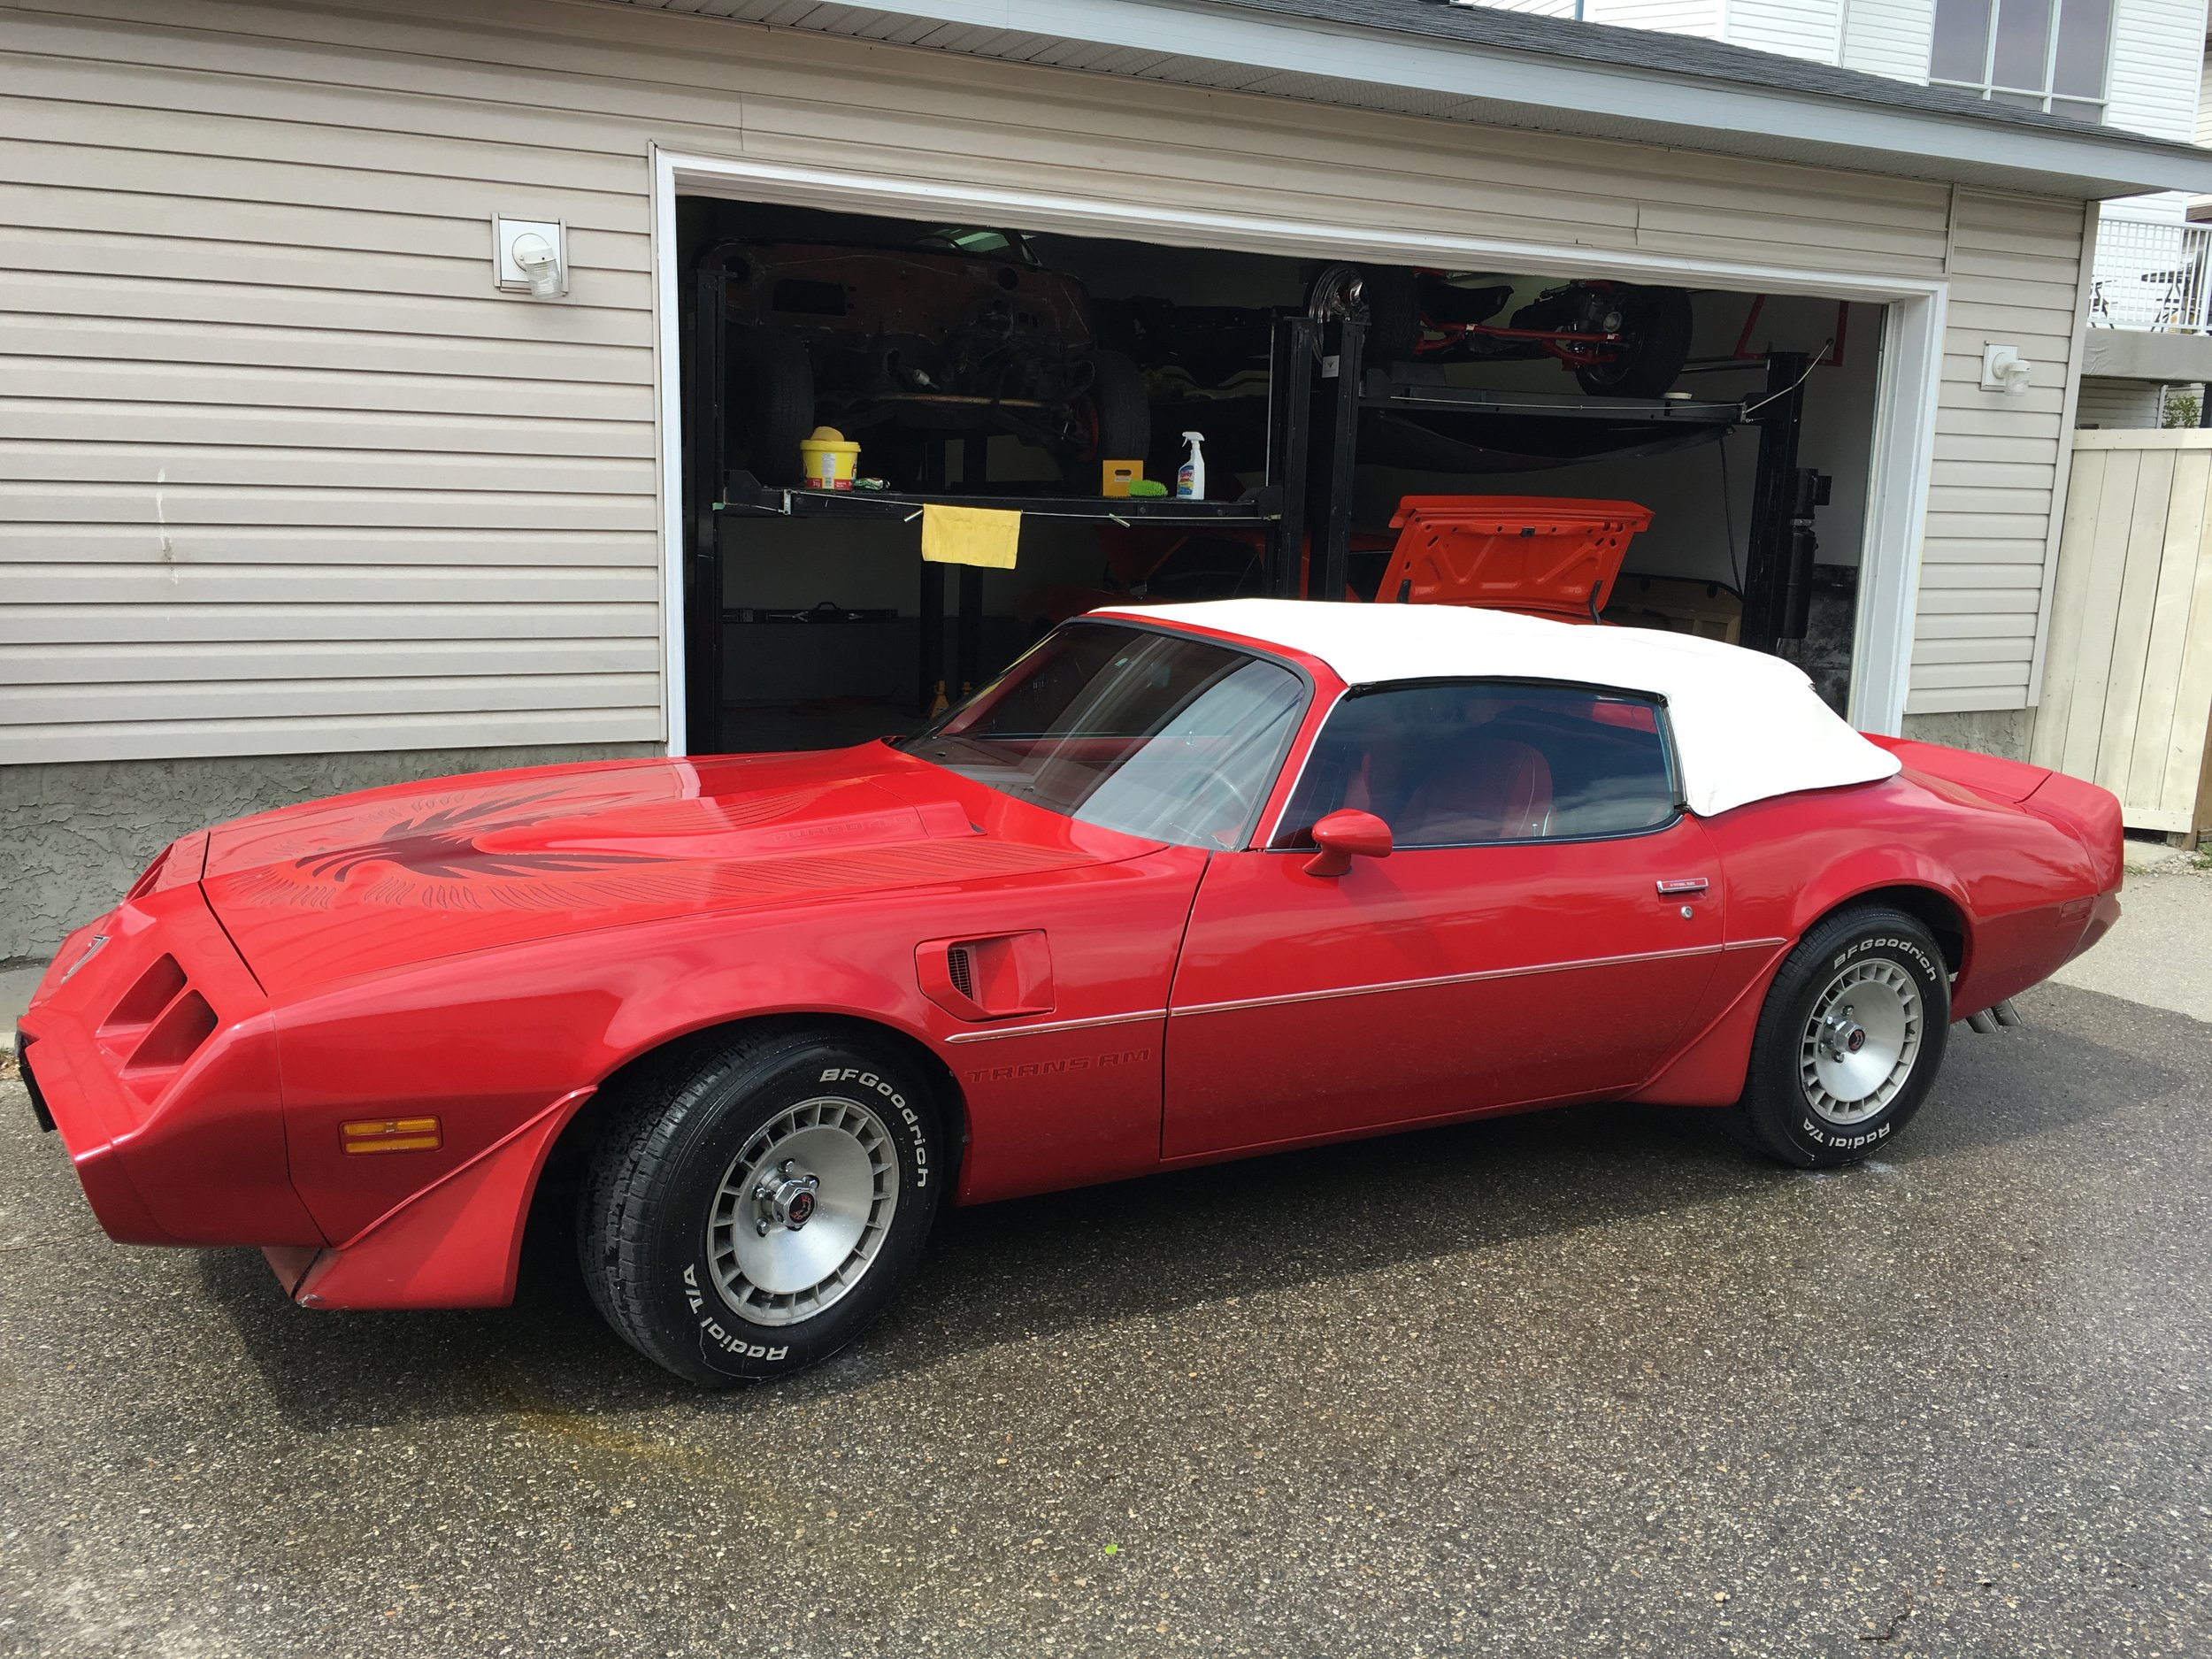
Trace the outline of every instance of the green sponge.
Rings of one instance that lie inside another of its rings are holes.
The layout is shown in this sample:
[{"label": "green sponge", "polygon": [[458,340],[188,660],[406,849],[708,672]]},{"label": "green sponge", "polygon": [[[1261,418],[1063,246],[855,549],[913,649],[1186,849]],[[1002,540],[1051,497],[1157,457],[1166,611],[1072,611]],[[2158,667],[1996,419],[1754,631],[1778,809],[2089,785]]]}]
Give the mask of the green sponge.
[{"label": "green sponge", "polygon": [[1150,480],[1133,480],[1127,486],[1128,495],[1133,498],[1157,498],[1165,496],[1168,493],[1167,487],[1164,481]]}]

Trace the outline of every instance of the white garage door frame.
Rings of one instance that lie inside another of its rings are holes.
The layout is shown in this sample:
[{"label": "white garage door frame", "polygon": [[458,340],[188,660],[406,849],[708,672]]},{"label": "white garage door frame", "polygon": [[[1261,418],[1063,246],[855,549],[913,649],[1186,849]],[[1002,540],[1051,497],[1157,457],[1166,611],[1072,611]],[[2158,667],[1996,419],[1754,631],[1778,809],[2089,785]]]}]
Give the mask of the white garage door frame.
[{"label": "white garage door frame", "polygon": [[1477,235],[1390,231],[1275,217],[1190,211],[1161,204],[954,184],[919,175],[848,172],[654,150],[653,225],[665,715],[670,754],[683,755],[687,715],[683,617],[683,487],[676,197],[690,194],[850,212],[917,217],[1218,250],[1625,280],[1881,303],[1886,308],[1855,618],[1850,717],[1861,728],[1893,734],[1901,731],[1909,687],[1915,611],[1934,439],[1947,284],[1938,278],[1792,267],[1548,245]]}]

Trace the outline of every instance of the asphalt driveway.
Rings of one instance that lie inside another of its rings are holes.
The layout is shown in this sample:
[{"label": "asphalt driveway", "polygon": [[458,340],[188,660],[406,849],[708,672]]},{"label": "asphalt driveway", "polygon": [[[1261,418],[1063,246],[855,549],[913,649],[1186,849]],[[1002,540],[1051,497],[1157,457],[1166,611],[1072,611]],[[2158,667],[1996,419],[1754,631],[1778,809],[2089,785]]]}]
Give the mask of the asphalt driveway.
[{"label": "asphalt driveway", "polygon": [[1692,1114],[1607,1108],[1493,1123],[953,1216],[903,1309],[842,1358],[776,1388],[702,1396],[664,1379],[600,1329],[555,1256],[534,1256],[520,1307],[497,1315],[314,1315],[288,1308],[255,1255],[122,1250],[99,1237],[55,1141],[35,1132],[16,1085],[0,1090],[0,1652],[53,1655],[647,1654],[1800,1654],[2185,1655],[2212,1640],[2212,1025],[2072,987],[2024,997],[2030,1030],[1956,1039],[1936,1101],[1884,1161],[1821,1179],[1750,1163]]}]

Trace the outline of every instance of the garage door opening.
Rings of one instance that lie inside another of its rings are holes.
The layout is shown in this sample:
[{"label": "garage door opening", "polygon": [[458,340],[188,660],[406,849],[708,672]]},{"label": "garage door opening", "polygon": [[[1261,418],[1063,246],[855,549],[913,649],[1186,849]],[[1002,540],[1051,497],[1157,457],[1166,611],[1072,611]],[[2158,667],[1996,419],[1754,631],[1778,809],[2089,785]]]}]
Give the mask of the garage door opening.
[{"label": "garage door opening", "polygon": [[[910,730],[986,681],[1048,626],[1096,604],[1275,593],[1375,603],[1432,596],[1399,576],[1417,535],[1485,536],[1494,572],[1502,535],[1550,536],[1576,513],[1611,513],[1627,545],[1617,578],[1594,596],[1608,624],[1671,628],[1770,649],[1797,661],[1839,710],[1848,703],[1885,319],[1879,303],[1532,273],[1345,262],[978,224],[972,212],[892,217],[680,195],[675,215],[685,480],[684,655],[691,753],[830,747]],[[922,560],[923,517],[949,505],[1020,513],[1011,569]],[[1175,495],[1188,433],[1202,434],[1203,494]]]}]

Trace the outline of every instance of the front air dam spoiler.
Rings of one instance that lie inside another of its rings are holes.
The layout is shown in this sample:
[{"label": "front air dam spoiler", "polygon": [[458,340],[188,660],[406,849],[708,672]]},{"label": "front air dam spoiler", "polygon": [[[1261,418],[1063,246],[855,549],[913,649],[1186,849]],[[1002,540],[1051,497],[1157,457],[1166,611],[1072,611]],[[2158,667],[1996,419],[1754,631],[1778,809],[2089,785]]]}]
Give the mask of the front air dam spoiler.
[{"label": "front air dam spoiler", "polygon": [[294,1302],[319,1310],[461,1309],[505,1306],[513,1300],[525,1223],[539,1175],[558,1134],[595,1090],[588,1087],[565,1094],[502,1141],[335,1248],[267,1247],[262,1252]]}]

